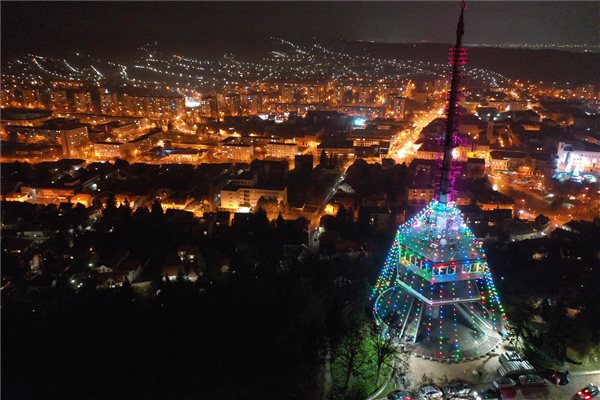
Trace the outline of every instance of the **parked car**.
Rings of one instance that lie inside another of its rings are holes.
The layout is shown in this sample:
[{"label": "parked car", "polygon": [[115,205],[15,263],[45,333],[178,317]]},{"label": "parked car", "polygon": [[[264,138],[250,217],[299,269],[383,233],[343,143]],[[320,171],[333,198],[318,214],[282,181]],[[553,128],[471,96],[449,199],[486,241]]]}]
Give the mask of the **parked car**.
[{"label": "parked car", "polygon": [[479,392],[473,392],[472,394],[475,400],[500,400],[502,399],[501,394],[499,390],[495,388],[489,388]]},{"label": "parked car", "polygon": [[513,388],[515,387],[517,383],[512,379],[508,377],[504,376],[506,377],[502,377],[496,378],[493,382],[493,386],[498,389]]},{"label": "parked car", "polygon": [[562,372],[558,371],[555,371],[550,374],[549,380],[553,383],[559,385],[565,385],[569,384],[570,381],[569,376],[569,371]]},{"label": "parked car", "polygon": [[596,397],[600,394],[600,389],[596,386],[592,384],[590,384],[585,387],[577,392],[577,393],[574,397],[574,399],[581,400],[587,400],[592,399]]},{"label": "parked car", "polygon": [[418,390],[418,400],[442,400],[444,397],[443,391],[438,387],[434,385],[429,384],[421,386]]},{"label": "parked car", "polygon": [[389,394],[388,393],[387,399],[390,400],[413,400],[415,399],[414,395],[410,392],[403,390],[397,390],[393,392]]},{"label": "parked car", "polygon": [[527,374],[525,375],[521,375],[518,377],[518,381],[520,385],[525,386],[542,386],[546,384],[543,378],[537,375],[531,374]]},{"label": "parked car", "polygon": [[443,386],[443,390],[446,396],[451,397],[453,396],[464,397],[468,396],[471,392],[471,387],[464,382],[460,381],[452,381]]}]

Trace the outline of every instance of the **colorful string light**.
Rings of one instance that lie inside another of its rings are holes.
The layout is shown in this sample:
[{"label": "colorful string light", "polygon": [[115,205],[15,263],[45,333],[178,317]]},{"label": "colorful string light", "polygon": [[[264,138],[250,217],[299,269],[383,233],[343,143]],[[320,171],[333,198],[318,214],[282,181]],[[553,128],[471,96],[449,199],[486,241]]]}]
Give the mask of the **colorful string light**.
[{"label": "colorful string light", "polygon": [[453,203],[444,204],[433,200],[428,206],[404,224],[399,227],[376,284],[371,294],[376,321],[413,344],[408,348],[416,353],[439,360],[460,361],[466,358],[481,356],[492,350],[501,339],[506,318],[492,279],[481,243],[466,225],[460,212]]}]

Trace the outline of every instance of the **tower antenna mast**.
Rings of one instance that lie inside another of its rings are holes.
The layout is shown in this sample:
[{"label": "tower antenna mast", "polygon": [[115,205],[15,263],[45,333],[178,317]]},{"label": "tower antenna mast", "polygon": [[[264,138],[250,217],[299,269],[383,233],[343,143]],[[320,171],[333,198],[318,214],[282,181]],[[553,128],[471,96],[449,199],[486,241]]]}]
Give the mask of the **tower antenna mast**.
[{"label": "tower antenna mast", "polygon": [[465,50],[462,46],[462,37],[464,33],[464,18],[463,16],[466,5],[464,0],[461,3],[461,12],[456,31],[456,43],[450,52],[450,61],[452,64],[452,72],[449,99],[447,109],[447,118],[443,159],[441,171],[439,202],[445,205],[450,201],[450,178],[454,132],[457,130],[457,103],[460,94],[458,86],[460,81],[461,67],[465,62]]}]

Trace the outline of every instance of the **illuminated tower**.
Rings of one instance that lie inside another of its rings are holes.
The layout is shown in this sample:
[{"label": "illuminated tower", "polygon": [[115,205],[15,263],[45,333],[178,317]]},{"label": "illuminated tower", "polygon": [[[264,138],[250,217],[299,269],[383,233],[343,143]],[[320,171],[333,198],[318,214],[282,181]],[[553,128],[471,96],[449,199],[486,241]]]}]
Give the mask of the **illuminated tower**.
[{"label": "illuminated tower", "polygon": [[459,118],[457,104],[460,94],[458,88],[462,66],[466,61],[466,51],[462,46],[464,1],[457,29],[456,46],[450,50],[450,61],[452,73],[447,112],[447,122],[439,192],[438,197],[417,215],[399,227],[391,249],[373,291],[372,296],[375,318],[384,329],[385,333],[406,344],[406,349],[420,356],[437,360],[462,361],[482,356],[494,349],[501,342],[504,331],[504,313],[494,286],[481,243],[464,223],[463,216],[452,201],[453,170],[452,165],[452,150],[456,143]]}]

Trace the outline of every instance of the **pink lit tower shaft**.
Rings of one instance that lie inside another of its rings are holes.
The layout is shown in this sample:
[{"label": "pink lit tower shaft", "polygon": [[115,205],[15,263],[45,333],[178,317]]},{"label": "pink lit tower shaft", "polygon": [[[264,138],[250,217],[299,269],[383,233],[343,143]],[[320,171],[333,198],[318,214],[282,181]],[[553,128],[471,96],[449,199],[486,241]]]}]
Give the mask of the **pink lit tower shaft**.
[{"label": "pink lit tower shaft", "polygon": [[439,199],[440,203],[446,204],[450,201],[452,150],[454,143],[455,133],[458,127],[457,116],[457,105],[460,95],[458,86],[460,82],[461,74],[461,66],[466,63],[466,50],[462,46],[462,37],[464,33],[464,16],[465,2],[461,2],[461,12],[456,32],[456,42],[455,47],[450,50],[450,62],[452,66],[452,72],[448,106],[447,107],[447,120],[445,137],[444,142],[444,152],[442,165],[441,169],[442,173],[441,177]]}]

